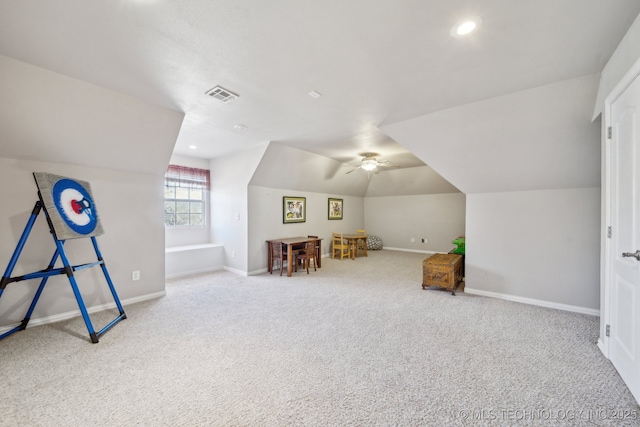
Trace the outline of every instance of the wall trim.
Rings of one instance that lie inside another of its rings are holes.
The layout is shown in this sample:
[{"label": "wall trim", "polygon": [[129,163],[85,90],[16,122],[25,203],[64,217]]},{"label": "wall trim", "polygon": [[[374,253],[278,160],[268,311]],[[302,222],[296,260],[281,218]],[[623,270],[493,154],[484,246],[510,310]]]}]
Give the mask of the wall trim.
[{"label": "wall trim", "polygon": [[529,298],[512,295],[493,292],[475,289],[465,286],[464,293],[500,299],[510,301],[560,310],[595,316],[600,316],[600,310],[552,302],[548,301]]},{"label": "wall trim", "polygon": [[[27,328],[44,325],[70,319],[81,316],[80,309],[75,310],[53,315],[40,318],[31,319],[27,325]],[[166,290],[153,293],[131,298],[120,301],[123,306],[141,302],[162,297],[166,295]],[[87,312],[90,314],[110,309],[117,308],[115,301],[112,302],[87,308]],[[0,335],[20,325],[21,321],[12,325],[0,327]]]},{"label": "wall trim", "polygon": [[224,270],[244,276],[248,276],[249,274],[245,271],[240,270],[236,269],[226,266],[223,267]]},{"label": "wall trim", "polygon": [[165,279],[174,279],[179,278],[196,275],[206,273],[222,270],[224,268],[220,266],[218,267],[211,267],[202,269],[192,270],[182,272],[173,274],[165,275]]},{"label": "wall trim", "polygon": [[417,253],[434,254],[441,253],[446,254],[447,252],[430,251],[424,250],[416,250],[412,249],[400,248],[391,247],[383,246],[383,249],[386,250],[398,251],[407,252]]},{"label": "wall trim", "polygon": [[608,347],[605,344],[601,337],[599,337],[597,342],[597,346],[601,351],[606,358],[609,359],[608,351]]}]

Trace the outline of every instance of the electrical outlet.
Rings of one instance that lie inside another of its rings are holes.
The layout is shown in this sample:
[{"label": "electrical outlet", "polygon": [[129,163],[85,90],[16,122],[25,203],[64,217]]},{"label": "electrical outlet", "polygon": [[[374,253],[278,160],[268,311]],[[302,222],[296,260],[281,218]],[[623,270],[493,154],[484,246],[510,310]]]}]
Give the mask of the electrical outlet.
[{"label": "electrical outlet", "polygon": [[411,239],[410,237],[410,242],[413,243],[415,243],[416,239],[412,237]]},{"label": "electrical outlet", "polygon": [[232,258],[236,258],[236,253],[237,252],[233,251],[230,253],[232,254]]},{"label": "electrical outlet", "polygon": [[136,281],[140,280],[141,276],[140,271],[138,270],[132,272],[132,281]]},{"label": "electrical outlet", "polygon": [[422,238],[422,243],[426,243],[424,244],[428,243],[428,239],[426,238]]}]

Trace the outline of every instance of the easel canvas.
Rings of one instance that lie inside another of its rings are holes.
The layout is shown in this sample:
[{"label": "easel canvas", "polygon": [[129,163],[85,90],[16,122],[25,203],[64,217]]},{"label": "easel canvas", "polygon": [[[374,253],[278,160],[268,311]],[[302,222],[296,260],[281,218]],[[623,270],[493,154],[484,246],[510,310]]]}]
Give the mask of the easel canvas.
[{"label": "easel canvas", "polygon": [[[40,284],[24,319],[20,324],[0,336],[0,340],[18,331],[25,329],[49,278],[56,275],[66,275],[69,281],[92,342],[97,343],[100,337],[120,321],[127,319],[99,248],[96,237],[104,233],[89,183],[71,178],[47,173],[37,172],[33,174],[38,190],[38,198],[23,232],[0,283],[0,310],[2,294],[9,284],[26,280],[40,279]],[[116,318],[99,331],[95,331],[76,281],[74,272],[97,266],[101,268],[119,312]],[[18,261],[36,220],[40,213],[44,214],[55,245],[55,251],[46,269],[23,275],[12,277],[12,273]],[[85,238],[90,238],[97,260],[89,263],[72,265],[64,251],[65,240]],[[60,258],[63,267],[54,267]]]}]

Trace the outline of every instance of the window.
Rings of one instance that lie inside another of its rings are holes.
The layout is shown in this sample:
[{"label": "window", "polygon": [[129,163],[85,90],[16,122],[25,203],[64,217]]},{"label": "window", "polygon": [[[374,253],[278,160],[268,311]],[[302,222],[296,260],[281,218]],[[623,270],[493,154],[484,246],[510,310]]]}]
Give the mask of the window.
[{"label": "window", "polygon": [[209,170],[199,169],[173,165],[169,165],[168,169],[165,175],[165,205],[164,209],[165,225],[170,226],[203,226],[205,223],[205,205],[207,194],[209,188],[210,174]]}]

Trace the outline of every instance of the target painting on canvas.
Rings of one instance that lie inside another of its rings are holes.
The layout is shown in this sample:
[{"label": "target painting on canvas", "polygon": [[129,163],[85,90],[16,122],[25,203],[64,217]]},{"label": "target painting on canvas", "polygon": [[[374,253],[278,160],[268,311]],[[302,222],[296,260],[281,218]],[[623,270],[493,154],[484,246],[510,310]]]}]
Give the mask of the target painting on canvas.
[{"label": "target painting on canvas", "polygon": [[104,232],[99,219],[91,189],[88,182],[48,173],[34,172],[34,177],[39,190],[40,198],[51,221],[57,240],[63,240],[96,236],[103,234]]}]

